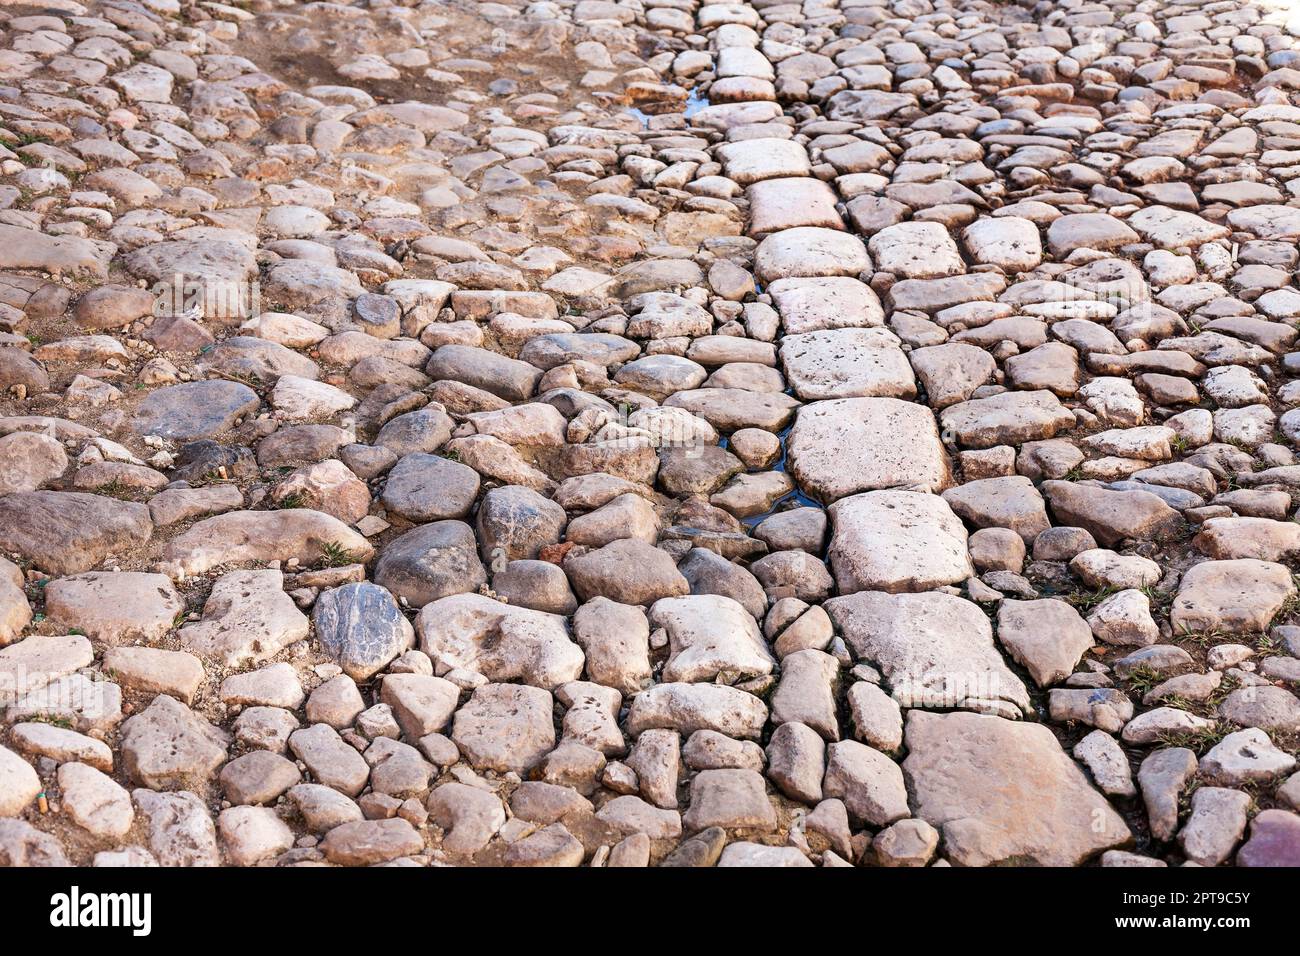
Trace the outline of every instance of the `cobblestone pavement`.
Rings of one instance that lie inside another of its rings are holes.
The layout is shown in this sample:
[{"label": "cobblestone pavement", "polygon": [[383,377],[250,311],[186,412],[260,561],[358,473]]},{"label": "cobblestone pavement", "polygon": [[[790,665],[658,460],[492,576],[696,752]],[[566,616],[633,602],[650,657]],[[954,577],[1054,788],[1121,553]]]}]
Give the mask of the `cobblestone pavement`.
[{"label": "cobblestone pavement", "polygon": [[1005,3],[976,0],[369,2],[52,0],[0,8],[0,864],[697,866],[1300,865],[1300,610],[1293,494],[1299,489],[1300,8],[1286,0]]}]

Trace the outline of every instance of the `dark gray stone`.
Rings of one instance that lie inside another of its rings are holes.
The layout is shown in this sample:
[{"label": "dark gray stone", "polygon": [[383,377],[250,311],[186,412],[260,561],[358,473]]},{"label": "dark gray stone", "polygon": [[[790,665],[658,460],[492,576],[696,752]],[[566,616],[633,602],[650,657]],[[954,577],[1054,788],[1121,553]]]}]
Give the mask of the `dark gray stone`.
[{"label": "dark gray stone", "polygon": [[413,522],[426,522],[467,516],[472,507],[480,487],[480,478],[477,472],[466,465],[433,455],[417,452],[403,456],[390,472],[381,498],[386,508],[392,513]]},{"label": "dark gray stone", "polygon": [[224,468],[226,478],[233,479],[256,476],[259,472],[257,461],[251,449],[240,445],[223,446],[214,441],[206,439],[185,444],[179,449],[174,468],[170,476],[173,481],[200,483],[221,475],[220,469]]},{"label": "dark gray stone", "polygon": [[158,389],[147,396],[137,409],[132,424],[133,431],[142,436],[153,435],[179,442],[209,438],[232,427],[237,420],[255,413],[260,405],[260,398],[250,387],[236,382],[212,380],[179,384]]},{"label": "dark gray stone", "polygon": [[380,338],[389,339],[396,337],[400,333],[401,309],[397,300],[389,296],[366,292],[357,297],[353,304],[354,318],[368,333]]},{"label": "dark gray stone", "polygon": [[381,670],[396,657],[414,645],[414,630],[387,588],[367,582],[348,584],[323,592],[315,604],[313,618],[317,638],[325,652],[342,667],[345,673],[356,681],[365,681]]},{"label": "dark gray stone", "polygon": [[486,571],[477,556],[473,530],[465,522],[446,520],[420,526],[398,537],[386,547],[375,568],[375,581],[412,606],[420,607],[437,599],[460,593],[475,592],[487,582]]}]

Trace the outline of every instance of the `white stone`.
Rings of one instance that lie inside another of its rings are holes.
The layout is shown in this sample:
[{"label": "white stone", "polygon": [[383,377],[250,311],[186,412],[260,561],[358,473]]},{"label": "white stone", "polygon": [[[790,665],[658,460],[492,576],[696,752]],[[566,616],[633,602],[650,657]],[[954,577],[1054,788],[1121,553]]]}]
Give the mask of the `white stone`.
[{"label": "white stone", "polygon": [[980,219],[966,228],[963,234],[964,243],[971,257],[976,263],[995,265],[1009,272],[1028,271],[1038,266],[1043,256],[1041,236],[1036,225],[1026,219],[1010,216],[1000,216]]},{"label": "white stone", "polygon": [[650,607],[649,619],[652,628],[663,628],[669,640],[670,653],[661,680],[696,682],[713,680],[721,674],[750,677],[771,673],[775,662],[752,616],[741,604],[731,598],[713,593],[660,599]]},{"label": "white stone", "polygon": [[950,463],[939,436],[933,413],[923,405],[886,397],[837,399],[809,404],[800,409],[787,443],[790,471],[801,489],[819,500],[828,503],[857,492],[904,487],[939,493],[951,484]]},{"label": "white stone", "polygon": [[780,358],[788,382],[800,399],[807,400],[859,397],[888,397],[910,399],[916,395],[915,377],[897,336],[883,328],[847,328],[826,330],[785,336],[781,343]]},{"label": "white stone", "polygon": [[910,221],[885,227],[870,238],[868,247],[877,269],[907,279],[927,279],[957,275],[965,272],[965,265],[955,243],[945,227],[940,222]]},{"label": "white stone", "polygon": [[828,554],[838,589],[842,595],[864,590],[877,590],[891,593],[923,591],[964,581],[975,573],[967,551],[967,531],[943,498],[920,491],[871,491],[837,501],[829,509],[833,532]]}]

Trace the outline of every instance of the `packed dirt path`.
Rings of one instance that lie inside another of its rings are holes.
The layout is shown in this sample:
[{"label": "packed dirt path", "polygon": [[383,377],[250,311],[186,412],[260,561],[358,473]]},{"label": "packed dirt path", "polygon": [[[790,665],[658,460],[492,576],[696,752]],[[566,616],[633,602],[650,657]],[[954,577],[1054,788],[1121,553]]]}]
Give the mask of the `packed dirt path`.
[{"label": "packed dirt path", "polygon": [[1012,3],[916,0],[342,3],[53,0],[0,10],[0,864],[693,866],[1300,865],[1300,609],[1293,493],[1300,489],[1300,287],[1300,13],[1286,1]]}]

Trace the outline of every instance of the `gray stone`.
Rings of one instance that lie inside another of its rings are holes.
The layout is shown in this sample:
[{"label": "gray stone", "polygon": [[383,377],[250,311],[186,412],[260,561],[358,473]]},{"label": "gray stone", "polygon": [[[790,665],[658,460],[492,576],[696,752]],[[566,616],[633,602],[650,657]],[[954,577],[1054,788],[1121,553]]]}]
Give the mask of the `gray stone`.
[{"label": "gray stone", "polygon": [[1152,833],[1158,840],[1170,840],[1177,830],[1180,794],[1197,771],[1197,758],[1191,750],[1184,748],[1166,748],[1154,751],[1143,760],[1138,773],[1138,782],[1147,810]]},{"label": "gray stone", "polygon": [[154,435],[174,441],[183,442],[214,437],[228,430],[239,420],[254,414],[260,406],[260,399],[254,390],[237,382],[213,380],[191,382],[168,386],[151,392],[137,408],[131,427],[140,436]]},{"label": "gray stone", "polygon": [[22,815],[31,806],[42,789],[41,781],[32,766],[22,757],[7,748],[0,747],[0,817],[16,817]]},{"label": "gray stone", "polygon": [[507,486],[490,490],[480,503],[476,517],[480,552],[484,560],[492,563],[520,559],[535,559],[543,546],[560,541],[566,522],[566,516],[563,508],[529,488],[517,486]]},{"label": "gray stone", "polygon": [[347,675],[358,681],[365,681],[388,665],[397,656],[414,645],[414,630],[387,588],[366,582],[348,584],[323,592],[317,600],[313,610],[312,619],[317,639],[327,654],[341,665]]},{"label": "gray stone", "polygon": [[351,797],[359,795],[365,786],[369,776],[369,768],[361,754],[343,740],[333,728],[320,723],[295,731],[289,736],[289,747],[316,781]]},{"label": "gray stone", "polygon": [[702,770],[692,779],[689,808],[682,817],[682,824],[687,831],[696,832],[715,826],[724,828],[763,832],[775,829],[777,824],[776,811],[767,798],[762,776],[753,771],[737,769]]},{"label": "gray stone", "polygon": [[462,518],[469,514],[479,491],[480,479],[477,472],[465,465],[438,456],[417,452],[402,457],[389,472],[381,499],[389,512],[416,523]]},{"label": "gray stone", "polygon": [[177,636],[182,646],[198,655],[232,666],[266,661],[290,645],[305,639],[308,634],[308,621],[283,588],[283,575],[278,570],[229,572],[218,579],[204,605],[203,620],[182,627]]},{"label": "gray stone", "polygon": [[419,526],[388,543],[375,566],[374,581],[411,606],[420,607],[450,595],[476,591],[487,582],[487,574],[479,559],[473,530],[464,522],[447,520]]}]

